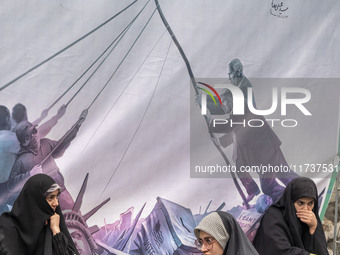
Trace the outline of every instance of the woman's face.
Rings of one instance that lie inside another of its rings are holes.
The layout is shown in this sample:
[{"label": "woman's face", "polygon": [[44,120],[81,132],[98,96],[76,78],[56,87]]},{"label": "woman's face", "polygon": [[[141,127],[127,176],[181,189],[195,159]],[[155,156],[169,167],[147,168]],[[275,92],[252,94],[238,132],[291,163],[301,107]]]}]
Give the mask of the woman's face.
[{"label": "woman's face", "polygon": [[198,240],[202,247],[201,251],[206,255],[221,255],[223,254],[223,250],[221,246],[216,240],[215,238],[203,231],[200,231],[200,233],[199,240]]},{"label": "woman's face", "polygon": [[294,206],[296,210],[297,211],[302,210],[308,211],[312,211],[314,207],[315,202],[314,198],[308,197],[303,197],[301,198],[300,198],[294,202]]},{"label": "woman's face", "polygon": [[55,190],[55,191],[48,194],[46,198],[46,200],[53,210],[55,211],[58,205],[59,205],[58,198],[59,194],[59,190]]}]

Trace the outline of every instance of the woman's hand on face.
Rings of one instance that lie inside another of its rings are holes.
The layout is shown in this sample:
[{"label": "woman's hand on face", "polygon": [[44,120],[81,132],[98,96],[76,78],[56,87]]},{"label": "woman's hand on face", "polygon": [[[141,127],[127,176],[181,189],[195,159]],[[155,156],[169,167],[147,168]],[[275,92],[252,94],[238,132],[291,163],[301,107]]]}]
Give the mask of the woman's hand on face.
[{"label": "woman's hand on face", "polygon": [[315,215],[313,211],[302,210],[298,210],[296,214],[299,219],[303,222],[307,224],[309,227],[309,231],[311,235],[314,234],[315,231],[317,226],[317,220]]},{"label": "woman's hand on face", "polygon": [[59,228],[60,221],[60,217],[56,212],[54,215],[50,217],[50,227],[53,233],[53,235],[55,235],[60,232],[60,226]]}]

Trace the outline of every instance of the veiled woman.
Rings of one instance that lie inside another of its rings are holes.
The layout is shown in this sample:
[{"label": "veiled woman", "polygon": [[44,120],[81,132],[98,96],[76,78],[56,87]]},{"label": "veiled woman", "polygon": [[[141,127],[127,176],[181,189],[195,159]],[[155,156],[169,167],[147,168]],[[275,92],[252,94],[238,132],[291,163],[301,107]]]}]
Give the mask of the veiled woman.
[{"label": "veiled woman", "polygon": [[67,229],[65,223],[58,201],[59,187],[52,178],[44,174],[38,174],[28,179],[15,202],[11,211],[0,216],[0,229],[4,235],[2,245],[9,255],[71,255],[78,254],[77,250]]},{"label": "veiled woman", "polygon": [[308,178],[302,177],[295,179],[288,184],[281,198],[265,212],[256,235],[253,242],[254,246],[261,255],[270,255],[274,254],[287,255],[307,255],[311,254],[324,255],[328,255],[325,236],[318,213],[318,197],[317,188],[314,182]]},{"label": "veiled woman", "polygon": [[195,235],[197,239],[196,246],[201,251],[205,254],[214,255],[258,255],[256,250],[248,239],[239,225],[232,215],[226,212],[213,212],[203,218],[199,224],[194,230]]}]

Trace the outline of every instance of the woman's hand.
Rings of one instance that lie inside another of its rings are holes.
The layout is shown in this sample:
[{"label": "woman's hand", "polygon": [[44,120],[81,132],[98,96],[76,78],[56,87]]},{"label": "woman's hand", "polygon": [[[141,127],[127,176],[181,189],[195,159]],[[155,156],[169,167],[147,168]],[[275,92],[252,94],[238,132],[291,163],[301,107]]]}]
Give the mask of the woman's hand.
[{"label": "woman's hand", "polygon": [[309,227],[309,231],[311,235],[313,235],[316,229],[317,225],[317,220],[315,215],[313,211],[302,210],[298,210],[296,214],[299,219],[303,222],[307,224]]},{"label": "woman's hand", "polygon": [[50,227],[53,233],[53,235],[55,235],[60,232],[60,226],[59,228],[60,221],[60,217],[56,212],[54,215],[50,217]]}]

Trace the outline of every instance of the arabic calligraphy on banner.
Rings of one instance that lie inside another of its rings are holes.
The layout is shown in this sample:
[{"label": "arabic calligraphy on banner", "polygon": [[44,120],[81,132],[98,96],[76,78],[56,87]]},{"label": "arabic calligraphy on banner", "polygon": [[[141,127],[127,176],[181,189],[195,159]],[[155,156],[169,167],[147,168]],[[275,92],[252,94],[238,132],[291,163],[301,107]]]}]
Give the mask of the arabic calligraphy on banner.
[{"label": "arabic calligraphy on banner", "polygon": [[282,18],[285,19],[289,18],[288,17],[288,5],[286,1],[282,1],[272,0],[271,5],[270,14],[276,17]]}]

